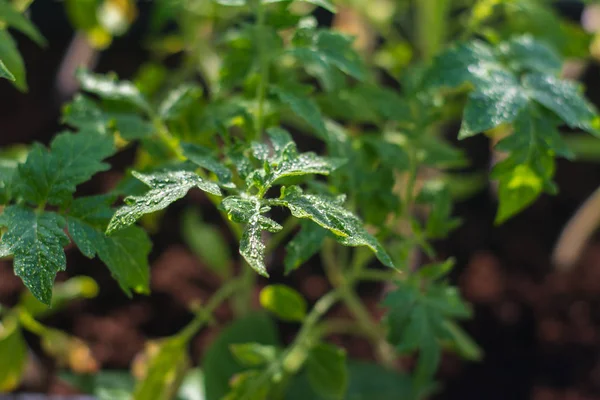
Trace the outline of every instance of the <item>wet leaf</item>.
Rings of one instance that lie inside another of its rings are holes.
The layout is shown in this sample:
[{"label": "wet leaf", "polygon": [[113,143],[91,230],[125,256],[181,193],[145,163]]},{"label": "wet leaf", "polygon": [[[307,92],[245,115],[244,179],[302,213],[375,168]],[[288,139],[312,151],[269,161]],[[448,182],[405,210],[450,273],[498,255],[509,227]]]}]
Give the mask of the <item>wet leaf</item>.
[{"label": "wet leaf", "polygon": [[25,163],[20,165],[14,184],[15,195],[22,197],[32,204],[42,204],[63,205],[69,202],[78,185],[89,180],[95,174],[108,169],[109,165],[101,161],[115,153],[115,149],[112,137],[90,132],[81,132],[77,134],[64,132],[56,136],[52,142],[49,150],[38,144],[33,145]]},{"label": "wet leaf", "polygon": [[25,285],[38,300],[47,305],[51,304],[53,282],[57,273],[66,269],[66,258],[63,248],[71,242],[68,237],[63,231],[65,220],[54,212],[37,212],[21,206],[14,205],[6,208],[0,218],[0,225],[8,227],[7,232],[2,237],[2,243],[10,254],[14,255],[14,270],[16,275],[20,277]]},{"label": "wet leaf", "polygon": [[222,195],[219,187],[214,183],[203,179],[193,172],[187,171],[173,171],[151,174],[143,174],[136,172],[132,172],[135,177],[151,188],[144,196],[131,196],[125,199],[125,205],[118,209],[108,225],[107,232],[109,234],[133,224],[143,215],[162,210],[175,201],[185,196],[190,189],[197,187],[204,191],[216,195]]},{"label": "wet leaf", "polygon": [[273,203],[289,208],[293,216],[300,218],[306,218],[310,219],[322,227],[330,231],[336,236],[336,240],[345,245],[354,247],[359,246],[366,246],[373,250],[380,261],[385,265],[393,267],[393,263],[381,245],[376,238],[367,232],[359,218],[342,207],[338,201],[317,195],[304,194],[299,187],[282,188],[281,198]]}]

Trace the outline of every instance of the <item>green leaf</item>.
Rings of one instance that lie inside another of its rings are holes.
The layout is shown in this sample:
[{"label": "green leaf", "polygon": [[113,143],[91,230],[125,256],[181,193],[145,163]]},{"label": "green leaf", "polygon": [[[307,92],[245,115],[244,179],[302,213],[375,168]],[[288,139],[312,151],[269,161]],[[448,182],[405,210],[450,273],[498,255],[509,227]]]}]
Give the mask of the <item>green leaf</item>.
[{"label": "green leaf", "polygon": [[113,120],[118,132],[122,138],[129,141],[141,139],[149,137],[154,133],[155,129],[152,124],[142,118],[138,115],[130,114],[113,114],[108,116]]},{"label": "green leaf", "polygon": [[501,223],[529,205],[544,191],[553,193],[556,189],[552,181],[555,169],[554,155],[571,156],[572,154],[555,128],[553,118],[542,110],[533,108],[519,116],[514,125],[514,133],[500,142],[497,146],[498,150],[510,152],[510,156],[495,166],[491,174],[492,178],[499,180],[499,208],[495,223]]},{"label": "green leaf", "polygon": [[145,377],[136,384],[132,400],[144,400],[149,399],[166,400],[171,398],[176,389],[179,384],[178,379],[184,369],[188,368],[189,360],[187,354],[187,342],[176,336],[161,340],[157,353],[151,357]]},{"label": "green leaf", "polygon": [[31,293],[27,291],[22,294],[18,304],[31,316],[39,319],[57,312],[64,308],[69,304],[78,299],[88,299],[93,298],[98,294],[99,288],[95,280],[86,276],[77,276],[62,282],[56,283],[53,288],[52,303],[49,307],[38,301]]},{"label": "green leaf", "polygon": [[0,326],[0,356],[5,362],[0,363],[0,393],[10,392],[18,387],[24,374],[27,360],[27,346],[16,319],[14,318],[5,318]]},{"label": "green leaf", "polygon": [[52,286],[57,272],[65,270],[66,266],[66,258],[63,248],[71,242],[64,232],[65,220],[57,214],[52,212],[37,212],[21,206],[8,206],[0,218],[0,225],[8,227],[7,232],[2,237],[2,244],[7,247],[9,252],[14,255],[14,266],[15,274],[21,278],[26,286],[39,301],[50,306],[52,295]]},{"label": "green leaf", "polygon": [[587,131],[593,134],[599,134],[594,122],[597,117],[595,108],[583,97],[580,86],[572,82],[563,80],[553,76],[538,74],[528,74],[523,79],[523,85],[531,97],[541,104],[554,112],[571,128],[579,128]]},{"label": "green leaf", "polygon": [[161,103],[158,109],[160,117],[166,120],[172,120],[180,117],[195,103],[202,97],[202,88],[193,84],[183,84],[172,90]]},{"label": "green leaf", "polygon": [[310,383],[315,392],[326,398],[337,399],[343,399],[348,387],[348,371],[346,365],[346,353],[344,350],[332,345],[321,343],[313,347],[310,352],[306,361],[307,376]]},{"label": "green leaf", "polygon": [[185,157],[186,157],[195,164],[205,169],[214,173],[218,177],[219,181],[228,186],[231,186],[232,172],[227,168],[221,162],[213,153],[210,149],[199,145],[186,143],[182,143],[182,147]]},{"label": "green leaf", "polygon": [[261,372],[257,370],[250,370],[238,374],[233,377],[231,381],[231,391],[221,400],[269,400],[269,393],[271,390],[271,382],[267,381],[260,381]]},{"label": "green leaf", "polygon": [[59,371],[59,378],[84,393],[94,395],[100,400],[130,400],[135,384],[135,380],[128,370],[102,370],[90,375],[77,375],[69,371]]},{"label": "green leaf", "polygon": [[271,90],[279,99],[282,103],[290,107],[290,108],[294,113],[305,121],[314,129],[316,133],[322,136],[326,136],[326,129],[322,114],[316,102],[300,91],[296,90],[292,90],[272,86]]},{"label": "green leaf", "polygon": [[269,276],[264,261],[265,246],[262,240],[262,231],[267,230],[271,232],[276,232],[282,229],[282,226],[278,224],[274,221],[257,213],[252,216],[248,222],[242,234],[240,241],[240,253],[252,268],[261,275],[267,277]]},{"label": "green leaf", "polygon": [[266,286],[260,293],[260,302],[263,308],[268,310],[284,321],[295,322],[300,322],[306,317],[307,309],[307,304],[302,295],[292,288],[285,285],[277,284]]},{"label": "green leaf", "polygon": [[323,59],[327,62],[335,66],[347,74],[361,81],[366,78],[365,67],[359,55],[354,49],[352,45],[353,39],[349,36],[330,30],[319,30],[316,35],[314,45]]},{"label": "green leaf", "polygon": [[279,344],[276,326],[272,319],[265,313],[254,313],[235,320],[223,329],[215,340],[209,346],[202,361],[202,368],[205,374],[206,400],[221,400],[230,390],[229,383],[232,376],[245,370],[245,368],[237,362],[230,350],[230,345],[245,343],[258,343],[264,345],[278,346]]},{"label": "green leaf", "polygon": [[88,97],[81,94],[77,94],[72,101],[65,106],[63,110],[63,122],[73,127],[83,130],[87,130],[97,132],[101,134],[106,134],[109,119],[102,111],[93,100]]},{"label": "green leaf", "polygon": [[[319,6],[333,13],[336,13],[336,8],[333,3],[329,0],[298,0],[318,6]],[[292,0],[262,0],[262,4],[269,4],[285,2],[289,2]],[[240,1],[240,0],[218,0],[221,1],[230,1],[228,2],[235,1]],[[241,0],[242,1],[246,0]]]},{"label": "green leaf", "polygon": [[558,75],[562,67],[562,61],[558,53],[552,48],[543,43],[538,41],[531,35],[516,36],[507,41],[500,44],[498,50],[501,55],[506,61],[510,68],[518,72],[537,72],[552,75]]},{"label": "green leaf", "polygon": [[258,213],[260,213],[261,206],[257,198],[244,195],[240,196],[229,196],[223,199],[220,206],[226,211],[230,220],[240,223],[247,223]]},{"label": "green leaf", "polygon": [[24,34],[39,45],[43,46],[47,43],[35,26],[22,14],[8,2],[5,0],[0,0],[0,21],[17,30]]},{"label": "green leaf", "polygon": [[1,59],[0,60],[0,78],[8,79],[9,80],[14,82],[16,80],[15,76],[11,73]]},{"label": "green leaf", "polygon": [[238,362],[242,365],[250,367],[263,365],[271,363],[275,361],[278,354],[278,350],[275,346],[269,345],[265,345],[258,343],[241,343],[230,345],[230,350]]},{"label": "green leaf", "polygon": [[107,230],[109,234],[117,230],[122,229],[135,223],[142,215],[147,214],[161,210],[177,200],[185,196],[190,189],[197,187],[204,191],[216,195],[221,195],[221,191],[215,183],[204,180],[194,173],[189,171],[172,171],[152,174],[142,174],[137,172],[133,172],[134,176],[152,189],[142,196],[131,196],[125,199],[126,205],[119,208],[109,223]]},{"label": "green leaf", "polygon": [[316,224],[306,221],[302,221],[300,231],[286,246],[286,253],[284,261],[285,269],[285,273],[288,274],[296,269],[306,262],[320,250],[324,241],[328,234],[327,230]]},{"label": "green leaf", "polygon": [[132,105],[145,112],[149,116],[153,114],[151,106],[136,86],[132,82],[124,80],[118,81],[115,75],[107,75],[93,74],[83,69],[77,70],[77,76],[83,90],[97,95],[103,99],[123,101]]},{"label": "green leaf", "polygon": [[137,293],[149,293],[149,271],[148,256],[151,249],[151,243],[145,231],[137,227],[128,227],[109,236],[105,235],[105,229],[114,212],[109,206],[112,198],[105,196],[95,196],[76,199],[71,206],[67,220],[67,224],[70,236],[84,255],[91,259],[97,255],[107,266],[122,288],[130,296],[132,288]]},{"label": "green leaf", "polygon": [[482,357],[482,350],[472,338],[456,323],[450,320],[446,320],[444,323],[444,327],[448,335],[448,340],[452,349],[456,351],[459,355],[465,359],[473,361],[480,361]]},{"label": "green leaf", "polygon": [[39,144],[34,144],[25,163],[19,166],[17,178],[15,182],[15,193],[33,204],[42,204],[63,205],[69,202],[78,185],[89,180],[96,173],[108,170],[109,165],[101,161],[115,153],[113,138],[90,132],[83,132],[76,134],[64,132],[56,136],[52,142],[49,151]]},{"label": "green leaf", "polygon": [[[332,74],[331,68],[336,68],[345,73],[359,80],[364,80],[366,77],[366,68],[361,58],[352,46],[353,38],[344,34],[325,29],[314,31],[305,29],[301,31],[304,37],[308,31],[311,37],[309,43],[301,43],[306,46],[300,46],[290,49],[289,53],[293,55],[299,60],[307,63],[307,66],[320,67],[320,74],[323,78]],[[325,79],[326,83],[330,84],[329,80]]]},{"label": "green leaf", "polygon": [[514,165],[510,159],[502,163],[497,165],[493,177],[499,180],[498,194],[499,198],[499,208],[497,213],[495,222],[499,224],[505,221],[533,203],[543,191],[544,183],[544,179],[527,164],[520,164]]},{"label": "green leaf", "polygon": [[[348,388],[346,392],[345,400],[387,400],[410,399],[412,390],[410,380],[406,375],[402,375],[373,363],[349,360],[348,365]],[[306,372],[293,378],[288,387],[285,400],[327,400],[327,398],[320,395],[313,390],[311,385],[308,381]]]},{"label": "green leaf", "polygon": [[388,328],[388,339],[397,349],[401,353],[419,352],[419,360],[414,375],[414,391],[429,385],[439,363],[441,352],[441,341],[448,340],[449,336],[446,322],[450,318],[461,319],[470,317],[471,313],[461,298],[457,289],[444,283],[430,283],[426,286],[419,280],[402,282],[395,291],[388,293],[382,304],[389,309],[385,318]]},{"label": "green leaf", "polygon": [[[296,146],[287,132],[279,128],[271,128],[268,132],[272,140],[275,152],[275,157],[268,157],[268,148],[266,155],[271,161],[270,166],[262,178],[262,184],[264,189],[268,189],[277,181],[282,178],[314,174],[323,175],[328,175],[340,165],[339,160],[332,160],[321,157],[312,152],[302,153],[298,154]],[[260,158],[256,151],[264,147],[257,147],[255,152],[255,157]]]},{"label": "green leaf", "polygon": [[13,77],[12,81],[16,88],[22,92],[27,91],[26,72],[23,60],[11,35],[5,29],[0,29],[0,61],[8,72]]},{"label": "green leaf", "polygon": [[182,234],[185,241],[190,248],[200,259],[206,263],[209,268],[224,279],[229,278],[232,274],[232,265],[231,254],[229,245],[223,236],[221,230],[203,221],[198,211],[194,209],[189,209],[184,214],[182,218]]},{"label": "green leaf", "polygon": [[517,80],[511,74],[503,73],[495,73],[485,85],[481,85],[475,92],[471,93],[464,112],[463,121],[459,135],[459,139],[463,139],[491,129],[505,123],[510,123],[514,121],[521,111],[527,106],[528,98]]},{"label": "green leaf", "polygon": [[473,41],[464,43],[458,43],[439,55],[427,71],[424,80],[426,87],[435,88],[456,88],[466,84],[470,84],[477,87],[481,84],[486,82],[491,72],[502,68],[495,56],[492,48],[480,41]]},{"label": "green leaf", "polygon": [[421,204],[426,204],[430,206],[430,211],[428,214],[425,226],[425,232],[430,239],[438,239],[446,237],[449,233],[460,225],[460,220],[456,218],[452,218],[453,200],[448,186],[441,181],[437,180],[429,180],[424,185],[416,201]]},{"label": "green leaf", "polygon": [[353,247],[360,246],[366,246],[373,250],[380,261],[385,265],[393,267],[393,262],[375,237],[368,233],[360,219],[353,214],[342,207],[338,201],[321,196],[316,195],[304,194],[299,187],[296,186],[282,189],[280,199],[273,202],[274,204],[284,206],[290,209],[292,215],[298,218],[306,218],[310,219],[322,227],[330,231],[336,236],[336,240],[344,245]]}]

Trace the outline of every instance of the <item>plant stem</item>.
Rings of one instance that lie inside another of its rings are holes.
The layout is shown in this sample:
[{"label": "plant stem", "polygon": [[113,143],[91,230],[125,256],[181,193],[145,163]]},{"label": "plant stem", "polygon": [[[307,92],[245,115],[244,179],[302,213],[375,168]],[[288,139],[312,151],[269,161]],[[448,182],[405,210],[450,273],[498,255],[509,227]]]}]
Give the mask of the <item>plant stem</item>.
[{"label": "plant stem", "polygon": [[183,330],[178,333],[178,336],[187,341],[191,339],[205,324],[209,322],[212,317],[212,315],[217,308],[237,291],[243,283],[243,278],[239,277],[224,285],[213,295],[202,309],[197,312],[194,318]]},{"label": "plant stem", "polygon": [[264,385],[268,384],[274,375],[282,372],[282,370],[287,374],[294,374],[301,368],[306,358],[306,353],[314,344],[312,340],[314,337],[318,327],[318,322],[339,299],[339,291],[334,289],[319,299],[305,319],[299,333],[293,342],[276,361],[269,365],[252,383],[242,395],[239,400],[244,400],[253,399],[254,394],[260,390]]},{"label": "plant stem", "polygon": [[373,320],[368,310],[354,290],[354,284],[361,271],[355,272],[349,277],[344,276],[339,265],[338,265],[334,251],[334,242],[328,239],[324,244],[322,252],[322,258],[327,275],[330,281],[339,292],[340,298],[357,321],[362,330],[368,332],[370,340],[376,350],[376,355],[379,361],[385,366],[389,368],[393,368],[395,361],[395,352],[387,342],[385,333],[377,321]]},{"label": "plant stem", "polygon": [[259,61],[259,71],[260,79],[258,84],[256,97],[257,99],[257,113],[255,121],[255,125],[254,140],[260,140],[264,126],[264,105],[266,97],[266,93],[269,80],[269,67],[267,50],[265,47],[264,35],[265,17],[265,10],[261,0],[255,0],[256,25],[257,33],[256,37]]},{"label": "plant stem", "polygon": [[446,40],[447,30],[447,15],[450,9],[450,0],[415,0],[417,27],[417,41],[422,59],[426,62],[430,61],[441,48]]}]

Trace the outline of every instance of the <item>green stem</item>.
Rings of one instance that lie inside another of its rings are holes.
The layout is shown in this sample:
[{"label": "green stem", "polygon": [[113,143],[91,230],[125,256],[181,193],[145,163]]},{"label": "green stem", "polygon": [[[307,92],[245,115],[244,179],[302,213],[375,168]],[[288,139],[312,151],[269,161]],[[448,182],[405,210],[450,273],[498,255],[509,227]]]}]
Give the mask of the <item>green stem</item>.
[{"label": "green stem", "polygon": [[417,41],[422,59],[424,62],[429,62],[442,47],[446,40],[447,30],[447,15],[450,10],[450,0],[415,0],[416,9],[417,31]]},{"label": "green stem", "polygon": [[284,370],[286,374],[294,374],[301,368],[306,358],[306,353],[314,344],[313,339],[317,330],[319,321],[339,299],[339,293],[336,289],[328,293],[319,299],[305,319],[301,329],[294,341],[284,352],[281,356],[261,373],[241,396],[239,400],[246,400],[253,399],[255,394],[265,386],[269,384],[269,380],[274,376]]},{"label": "green stem", "polygon": [[261,0],[255,0],[256,25],[257,31],[257,45],[259,61],[259,72],[260,78],[257,89],[257,115],[255,121],[255,126],[254,139],[256,140],[261,138],[264,125],[264,106],[269,78],[269,67],[267,50],[265,47],[265,41],[263,40],[265,23],[265,10]]},{"label": "green stem", "polygon": [[180,146],[177,139],[172,136],[167,127],[161,119],[157,116],[152,116],[152,123],[156,130],[156,136],[163,146],[171,152],[173,156],[180,160],[184,160],[186,159]]},{"label": "green stem", "polygon": [[395,361],[395,352],[386,340],[386,335],[379,323],[372,318],[370,313],[354,290],[354,284],[361,271],[356,274],[349,277],[344,276],[340,266],[338,265],[334,251],[334,242],[331,240],[327,240],[324,245],[322,251],[322,258],[327,275],[330,281],[336,288],[342,301],[357,321],[359,325],[364,331],[369,333],[369,338],[376,351],[376,355],[378,359],[382,364],[390,369],[394,367]]},{"label": "green stem", "polygon": [[367,270],[363,270],[357,275],[356,279],[362,281],[390,282],[402,277],[402,272],[398,270],[378,270],[371,269]]},{"label": "green stem", "polygon": [[196,314],[193,320],[181,331],[177,335],[187,342],[201,329],[210,321],[215,310],[230,297],[236,293],[239,290],[243,283],[243,278],[239,277],[222,286]]}]

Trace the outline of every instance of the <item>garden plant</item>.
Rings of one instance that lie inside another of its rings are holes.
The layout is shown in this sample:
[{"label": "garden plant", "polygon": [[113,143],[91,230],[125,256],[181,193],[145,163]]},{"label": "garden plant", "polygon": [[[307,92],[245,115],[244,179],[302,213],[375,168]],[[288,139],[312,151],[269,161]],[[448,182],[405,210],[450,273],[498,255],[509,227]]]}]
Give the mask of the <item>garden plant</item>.
[{"label": "garden plant", "polygon": [[[565,59],[586,58],[593,38],[571,22],[561,19],[547,0],[155,0],[147,41],[152,57],[131,80],[94,72],[91,63],[73,70],[80,89],[63,107],[62,128],[48,144],[29,143],[0,150],[0,256],[10,260],[28,290],[14,307],[0,307],[0,390],[17,390],[25,369],[30,345],[38,336],[41,350],[54,358],[84,390],[104,399],[246,399],[422,399],[442,389],[435,379],[443,352],[454,352],[474,362],[485,356],[460,325],[472,312],[449,277],[455,261],[438,257],[434,244],[461,224],[452,214],[454,202],[492,185],[498,198],[497,225],[531,205],[543,193],[557,193],[554,177],[556,157],[575,157],[564,139],[564,128],[600,135],[597,113],[577,83],[565,74]],[[78,298],[92,297],[103,288],[84,275],[55,284],[56,274],[67,269],[66,251],[101,260],[126,294],[136,297],[150,292],[152,238],[168,208],[192,191],[201,202],[184,214],[183,233],[186,243],[220,280],[220,287],[205,303],[188,305],[194,316],[177,335],[152,339],[132,367],[135,384],[123,387],[96,379],[99,367],[85,341],[45,324],[43,318]],[[63,4],[75,31],[98,53],[135,23],[135,1],[71,0]],[[21,34],[43,47],[46,41],[26,15],[31,1],[0,0],[0,75],[22,91],[27,91],[26,67],[12,36]],[[235,317],[212,342],[198,366],[189,357],[190,341],[213,321],[213,312],[226,303]],[[476,135],[486,135],[497,160],[490,170],[472,171],[459,143]],[[327,292],[311,304],[294,287],[294,274],[301,268],[319,269],[329,282]],[[362,336],[372,348],[372,360],[351,360],[344,349],[327,340],[333,334]],[[122,178],[108,191],[82,194],[79,186],[112,169]],[[364,285],[377,288],[380,301],[375,312],[360,295]],[[292,340],[284,340],[277,330],[281,325],[297,327]],[[127,151],[131,156],[128,168],[116,168],[113,161]]]}]

